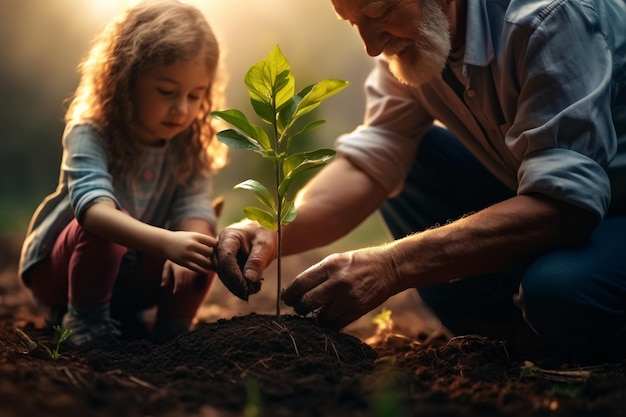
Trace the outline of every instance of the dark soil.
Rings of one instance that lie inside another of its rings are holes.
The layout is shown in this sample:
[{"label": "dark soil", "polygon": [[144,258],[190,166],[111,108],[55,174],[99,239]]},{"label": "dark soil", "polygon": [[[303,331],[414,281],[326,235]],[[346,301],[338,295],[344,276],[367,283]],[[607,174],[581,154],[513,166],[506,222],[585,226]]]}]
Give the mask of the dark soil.
[{"label": "dark soil", "polygon": [[470,416],[621,416],[626,415],[626,363],[601,364],[591,367],[539,362],[532,364],[511,355],[502,342],[474,336],[458,337],[450,340],[423,332],[410,336],[399,334],[388,328],[370,336],[367,344],[355,336],[318,327],[314,319],[283,314],[279,322],[275,315],[250,313],[198,323],[194,331],[163,344],[154,344],[148,341],[119,342],[107,348],[97,347],[74,349],[62,344],[60,357],[52,361],[40,347],[27,355],[14,329],[20,329],[33,338],[52,347],[56,339],[45,329],[41,315],[15,277],[15,241],[0,248],[0,417],[46,416],[132,417],[297,416],[333,417]]}]

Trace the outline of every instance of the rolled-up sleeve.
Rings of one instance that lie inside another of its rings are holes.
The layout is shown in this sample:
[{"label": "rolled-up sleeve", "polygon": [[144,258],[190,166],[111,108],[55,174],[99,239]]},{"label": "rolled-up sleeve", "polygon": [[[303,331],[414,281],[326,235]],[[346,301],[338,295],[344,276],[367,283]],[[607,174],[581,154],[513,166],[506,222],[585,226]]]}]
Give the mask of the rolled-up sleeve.
[{"label": "rolled-up sleeve", "polygon": [[208,174],[197,176],[186,184],[176,190],[172,204],[170,216],[172,225],[176,226],[182,221],[186,219],[195,218],[201,219],[206,221],[212,226],[213,230],[217,230],[217,219],[212,206],[212,176]]},{"label": "rolled-up sleeve", "polygon": [[617,138],[612,118],[611,105],[613,62],[613,53],[605,38],[602,19],[596,10],[580,2],[554,2],[552,9],[546,9],[532,24],[525,48],[514,60],[512,50],[509,61],[514,68],[504,67],[520,78],[510,83],[519,86],[518,101],[509,104],[509,114],[514,115],[514,122],[506,136],[506,145],[519,162],[518,177],[518,193],[540,193],[589,210],[601,218],[606,214],[611,198],[611,188],[607,169],[617,150]]},{"label": "rolled-up sleeve", "polygon": [[336,144],[337,152],[348,158],[352,163],[386,188],[392,196],[400,192],[406,177],[414,160],[419,140],[432,125],[433,121],[426,113],[409,89],[399,83],[390,72],[384,59],[378,57],[375,61],[375,67],[365,82],[366,102],[366,112],[363,124],[350,133],[339,137]]},{"label": "rolled-up sleeve", "polygon": [[601,217],[608,207],[608,202],[611,191],[608,177],[605,170],[595,161],[584,155],[564,149],[554,148],[533,154],[524,159],[519,171],[520,181],[518,194],[539,193],[561,200],[567,201],[592,211]]},{"label": "rolled-up sleeve", "polygon": [[107,198],[111,200],[119,207],[119,200],[115,197],[112,177],[107,168],[106,153],[94,128],[86,125],[78,125],[71,128],[65,135],[63,139],[64,155],[62,163],[62,175],[66,176],[71,206],[78,221],[82,220],[85,211],[96,199]]}]

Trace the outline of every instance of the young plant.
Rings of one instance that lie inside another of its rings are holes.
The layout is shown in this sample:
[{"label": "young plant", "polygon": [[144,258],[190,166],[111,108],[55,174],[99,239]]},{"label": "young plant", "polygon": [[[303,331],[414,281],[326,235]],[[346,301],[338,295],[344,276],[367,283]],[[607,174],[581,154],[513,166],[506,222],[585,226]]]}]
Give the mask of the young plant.
[{"label": "young plant", "polygon": [[[318,107],[320,103],[345,88],[350,83],[336,79],[327,79],[308,86],[296,94],[295,89],[295,80],[288,62],[277,44],[267,57],[253,65],[246,74],[244,81],[247,87],[253,110],[265,124],[269,126],[270,133],[249,121],[242,111],[235,109],[211,112],[212,116],[221,119],[235,127],[218,133],[217,139],[231,147],[255,152],[271,163],[274,175],[274,183],[270,188],[251,178],[238,184],[233,188],[253,191],[262,207],[251,206],[243,208],[247,218],[256,221],[262,226],[277,233],[277,284],[276,317],[280,318],[282,228],[296,218],[295,202],[287,194],[294,177],[307,170],[323,166],[335,156],[335,150],[324,149],[302,152],[291,152],[292,141],[325,122],[321,120],[313,121],[301,128],[297,123],[302,117]],[[258,291],[261,287],[247,284],[245,299],[250,294]]]},{"label": "young plant", "polygon": [[59,356],[59,351],[61,344],[65,342],[73,331],[69,329],[65,329],[58,325],[54,325],[53,328],[57,334],[57,341],[55,347],[51,348],[46,345],[42,343],[38,343],[48,354],[52,360],[56,360]]}]

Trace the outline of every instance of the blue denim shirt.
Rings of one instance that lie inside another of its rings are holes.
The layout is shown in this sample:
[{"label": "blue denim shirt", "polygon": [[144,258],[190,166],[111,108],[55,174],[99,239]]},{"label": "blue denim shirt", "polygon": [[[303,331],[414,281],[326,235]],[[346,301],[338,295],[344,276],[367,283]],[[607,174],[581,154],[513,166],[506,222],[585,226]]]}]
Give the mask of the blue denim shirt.
[{"label": "blue denim shirt", "polygon": [[168,152],[172,143],[168,141],[164,147],[142,147],[138,178],[122,184],[114,181],[108,169],[107,154],[100,139],[101,132],[93,125],[82,124],[67,127],[62,140],[63,150],[59,181],[56,191],[44,199],[35,212],[31,220],[23,246],[19,267],[19,274],[24,279],[29,268],[44,259],[49,253],[58,235],[74,217],[80,222],[86,209],[97,200],[105,198],[112,200],[118,208],[124,209],[134,218],[157,227],[168,227],[188,218],[198,218],[206,220],[215,229],[216,217],[211,204],[212,178],[207,175],[199,175],[182,186],[177,183],[180,162],[173,152]]},{"label": "blue denim shirt", "polygon": [[467,2],[466,42],[457,62],[451,56],[448,63],[453,69],[461,86],[460,96],[443,77],[438,77],[417,89],[403,85],[391,74],[384,59],[378,58],[365,86],[367,102],[364,124],[337,140],[337,150],[387,188],[392,196],[398,193],[413,162],[420,139],[436,120],[450,129],[479,160],[506,185],[519,194],[538,193],[582,207],[596,214],[599,219],[606,215],[610,203],[626,204],[626,3],[621,0],[473,0]]}]

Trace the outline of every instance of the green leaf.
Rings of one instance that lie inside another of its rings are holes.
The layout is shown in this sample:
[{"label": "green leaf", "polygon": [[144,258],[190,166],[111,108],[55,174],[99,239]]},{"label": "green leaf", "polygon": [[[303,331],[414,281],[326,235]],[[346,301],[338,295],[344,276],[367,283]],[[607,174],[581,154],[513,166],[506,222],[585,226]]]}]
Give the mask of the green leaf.
[{"label": "green leaf", "polygon": [[265,122],[271,125],[273,124],[274,116],[274,111],[272,105],[258,100],[251,99],[251,104],[256,114]]},{"label": "green leaf", "polygon": [[260,202],[267,207],[275,211],[276,209],[276,203],[275,199],[273,195],[264,185],[257,181],[252,179],[249,179],[234,186],[234,189],[241,189],[248,190],[252,191]]},{"label": "green leaf", "polygon": [[278,110],[278,121],[279,133],[282,133],[285,129],[296,121],[294,117],[299,105],[304,97],[311,91],[314,85],[309,85],[298,93],[293,96],[282,105]]},{"label": "green leaf", "polygon": [[319,120],[308,123],[302,130],[291,136],[295,137],[302,134],[307,132],[325,123],[325,120]]},{"label": "green leaf", "polygon": [[295,220],[297,212],[296,213],[296,208],[293,201],[289,201],[284,204],[282,213],[281,218],[281,225],[286,225],[290,223],[294,220]]},{"label": "green leaf", "polygon": [[293,180],[293,176],[289,178],[284,178],[281,182],[278,188],[278,194],[281,196],[285,196]]},{"label": "green leaf", "polygon": [[277,230],[277,222],[275,214],[271,213],[266,210],[257,207],[249,206],[244,208],[244,212],[247,218],[251,220],[257,221],[264,227],[269,230],[273,231]]},{"label": "green leaf", "polygon": [[296,119],[318,107],[321,102],[336,94],[348,86],[350,82],[336,79],[326,79],[313,85],[312,89],[305,95],[300,103],[299,102],[298,108],[293,117]]},{"label": "green leaf", "polygon": [[328,163],[335,156],[336,151],[329,149],[321,149],[319,150],[311,151],[293,154],[286,158],[283,164],[283,179],[278,189],[279,195],[285,195],[294,177],[298,174],[306,170],[320,167]]},{"label": "green leaf", "polygon": [[288,141],[286,147],[288,149],[289,149],[293,140],[294,139],[299,136],[325,123],[325,120],[319,120],[308,123],[303,129],[302,129],[294,134],[293,134],[288,137]]},{"label": "green leaf", "polygon": [[223,120],[237,128],[250,136],[254,137],[255,132],[247,118],[241,111],[234,109],[228,109],[230,110],[218,111],[214,111],[209,114],[213,117]]},{"label": "green leaf", "polygon": [[248,92],[254,109],[261,118],[267,122],[274,124],[275,109],[281,106],[294,95],[295,87],[295,80],[291,72],[290,65],[282,53],[278,45],[276,45],[267,57],[253,65],[248,71],[245,76],[244,81],[248,88]]},{"label": "green leaf", "polygon": [[263,149],[261,145],[255,140],[244,135],[238,131],[232,129],[229,129],[218,132],[216,136],[219,141],[233,148],[237,149],[241,149],[253,151],[258,153],[262,153]]},{"label": "green leaf", "polygon": [[273,90],[275,103],[275,108],[279,108],[294,95],[295,89],[295,79],[291,72],[290,64],[280,49],[280,48],[277,44],[272,50],[266,59],[266,70],[273,86]]},{"label": "green leaf", "polygon": [[271,148],[270,140],[266,132],[259,127],[249,122],[245,115],[241,111],[234,109],[222,111],[215,111],[210,114],[214,117],[226,121],[245,134],[242,136],[247,136],[253,139],[260,144],[262,148],[266,150]]},{"label": "green leaf", "polygon": [[322,149],[318,150],[297,153],[293,154],[286,158],[283,164],[283,172],[284,178],[290,178],[305,170],[319,167],[328,163],[335,155],[337,151],[330,149]]},{"label": "green leaf", "polygon": [[40,342],[38,342],[38,345],[43,348],[51,359],[56,359],[56,356],[54,352],[51,348],[44,344]]}]

